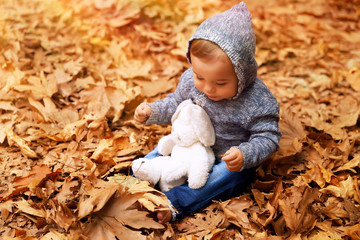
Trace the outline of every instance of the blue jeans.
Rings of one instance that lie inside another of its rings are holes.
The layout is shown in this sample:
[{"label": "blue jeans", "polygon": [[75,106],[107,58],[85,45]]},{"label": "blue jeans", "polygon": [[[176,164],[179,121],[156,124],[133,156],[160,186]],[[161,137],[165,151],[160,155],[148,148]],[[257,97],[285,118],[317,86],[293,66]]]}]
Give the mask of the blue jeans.
[{"label": "blue jeans", "polygon": [[[245,189],[248,186],[253,182],[256,172],[256,168],[246,169],[240,172],[232,172],[226,169],[226,163],[220,160],[213,166],[212,172],[209,175],[207,182],[201,189],[190,189],[187,183],[180,186],[175,187],[165,193],[165,194],[175,208],[178,210],[177,219],[181,218],[206,207],[211,204],[213,200],[220,200],[224,201],[240,195]],[[146,155],[145,158],[150,159],[160,156],[156,147],[153,151]]]}]

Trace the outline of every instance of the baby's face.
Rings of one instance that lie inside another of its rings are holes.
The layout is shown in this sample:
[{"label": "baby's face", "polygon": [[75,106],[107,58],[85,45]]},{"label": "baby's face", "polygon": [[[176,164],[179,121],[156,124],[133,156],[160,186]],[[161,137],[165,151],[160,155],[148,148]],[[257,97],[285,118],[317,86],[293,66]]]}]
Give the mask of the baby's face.
[{"label": "baby's face", "polygon": [[210,99],[214,101],[218,101],[234,97],[237,93],[238,85],[238,80],[232,64],[228,57],[224,56],[217,59],[213,59],[199,58],[191,54],[191,58],[193,73],[193,80],[194,84],[197,89],[205,94]]}]

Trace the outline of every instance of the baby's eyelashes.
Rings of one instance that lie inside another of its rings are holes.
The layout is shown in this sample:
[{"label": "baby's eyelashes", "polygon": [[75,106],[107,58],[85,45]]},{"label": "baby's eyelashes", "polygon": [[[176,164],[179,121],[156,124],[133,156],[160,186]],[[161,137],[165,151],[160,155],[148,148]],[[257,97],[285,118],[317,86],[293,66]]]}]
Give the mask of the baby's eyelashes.
[{"label": "baby's eyelashes", "polygon": [[200,77],[196,75],[195,75],[198,80],[204,80],[204,78]]}]

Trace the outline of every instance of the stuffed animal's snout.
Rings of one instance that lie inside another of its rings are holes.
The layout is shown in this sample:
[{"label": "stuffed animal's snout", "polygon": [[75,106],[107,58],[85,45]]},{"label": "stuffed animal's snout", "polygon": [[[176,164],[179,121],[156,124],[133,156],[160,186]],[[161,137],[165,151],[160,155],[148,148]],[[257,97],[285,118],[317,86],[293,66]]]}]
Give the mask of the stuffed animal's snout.
[{"label": "stuffed animal's snout", "polygon": [[138,160],[134,160],[132,163],[132,170],[134,175],[136,175],[136,173],[141,167],[145,162],[145,160],[143,159],[136,159]]}]

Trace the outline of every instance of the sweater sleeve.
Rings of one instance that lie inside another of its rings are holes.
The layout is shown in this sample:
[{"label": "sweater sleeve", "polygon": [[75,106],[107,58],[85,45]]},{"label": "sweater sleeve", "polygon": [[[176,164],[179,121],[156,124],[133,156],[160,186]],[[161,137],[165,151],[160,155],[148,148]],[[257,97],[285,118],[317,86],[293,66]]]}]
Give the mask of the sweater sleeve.
[{"label": "sweater sleeve", "polygon": [[241,170],[257,166],[261,164],[265,160],[276,151],[278,150],[279,146],[279,141],[281,137],[281,133],[278,125],[279,117],[279,106],[276,101],[269,101],[265,107],[260,107],[264,111],[259,112],[249,120],[247,129],[249,130],[250,134],[249,141],[241,143],[238,147],[241,151],[243,155],[244,159],[243,165]]},{"label": "sweater sleeve", "polygon": [[171,119],[176,110],[177,106],[183,101],[187,99],[191,89],[192,77],[192,69],[190,68],[184,72],[180,78],[177,88],[174,92],[169,94],[164,98],[148,104],[151,108],[151,113],[149,118],[146,122],[146,124],[171,124]]}]

